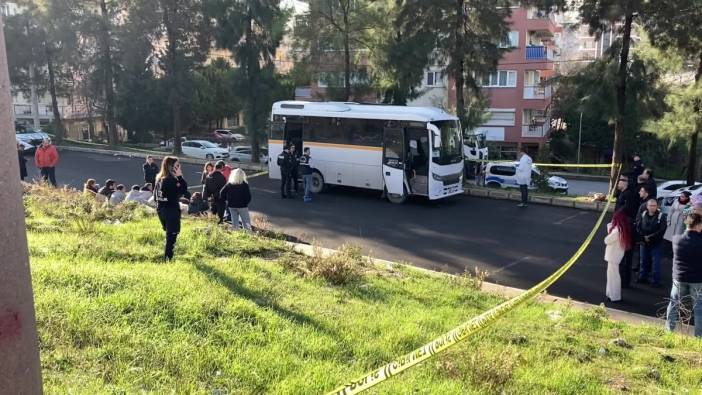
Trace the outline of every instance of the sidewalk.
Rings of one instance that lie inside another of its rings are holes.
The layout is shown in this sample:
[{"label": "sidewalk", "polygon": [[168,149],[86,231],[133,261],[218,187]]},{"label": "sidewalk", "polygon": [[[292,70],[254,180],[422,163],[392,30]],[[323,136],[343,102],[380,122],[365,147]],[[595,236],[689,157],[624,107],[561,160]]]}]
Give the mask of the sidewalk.
[{"label": "sidewalk", "polygon": [[[99,148],[92,148],[72,146],[57,146],[59,150],[100,154],[116,156],[124,156],[132,158],[145,158],[148,156],[152,156],[155,158],[161,158],[171,154],[167,152],[142,150],[127,151],[121,150],[114,150]],[[235,164],[245,170],[249,170],[258,172],[265,171],[268,169],[267,165],[241,162],[229,162]],[[191,164],[203,165],[209,160],[180,156],[179,159],[181,162]]]},{"label": "sidewalk", "polygon": [[[529,202],[537,204],[573,208],[583,210],[601,212],[604,208],[607,202],[597,201],[589,201],[584,198],[574,198],[554,196],[529,192]],[[470,196],[506,200],[521,201],[521,194],[519,190],[511,189],[496,189],[476,186],[471,184],[464,185],[464,194]],[[609,211],[613,213],[614,205],[610,205]]]}]

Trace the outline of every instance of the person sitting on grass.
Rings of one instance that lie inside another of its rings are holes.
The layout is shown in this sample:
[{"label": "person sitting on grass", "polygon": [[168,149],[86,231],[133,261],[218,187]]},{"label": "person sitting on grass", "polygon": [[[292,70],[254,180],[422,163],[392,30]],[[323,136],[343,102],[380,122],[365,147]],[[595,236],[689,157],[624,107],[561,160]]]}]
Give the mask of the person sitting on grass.
[{"label": "person sitting on grass", "polygon": [[103,187],[99,189],[98,194],[102,195],[108,199],[110,198],[112,194],[115,190],[114,188],[115,186],[115,181],[111,179],[107,179]]},{"label": "person sitting on grass", "polygon": [[146,200],[143,200],[142,195],[142,193],[139,185],[133,185],[130,191],[127,195],[125,199],[126,202],[137,202],[142,204],[146,204]]},{"label": "person sitting on grass", "polygon": [[95,196],[98,192],[98,188],[95,179],[89,179],[85,182],[83,191],[85,194],[89,194]]},{"label": "person sitting on grass", "polygon": [[123,184],[118,184],[115,190],[110,197],[110,201],[109,199],[111,205],[115,206],[123,202],[126,198],[125,187]]},{"label": "person sitting on grass", "polygon": [[206,201],[202,198],[202,194],[199,192],[195,192],[192,196],[188,208],[188,214],[200,216],[210,208]]}]

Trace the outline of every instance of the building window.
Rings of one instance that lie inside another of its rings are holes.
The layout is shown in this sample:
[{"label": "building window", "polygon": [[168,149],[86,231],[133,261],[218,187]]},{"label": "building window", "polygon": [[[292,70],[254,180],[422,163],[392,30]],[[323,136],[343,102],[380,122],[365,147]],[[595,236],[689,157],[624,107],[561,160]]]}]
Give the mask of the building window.
[{"label": "building window", "polygon": [[499,45],[500,48],[515,48],[519,47],[519,31],[510,31],[507,36]]},{"label": "building window", "polygon": [[483,87],[516,87],[517,81],[517,72],[513,70],[501,70],[494,73],[484,76],[483,77],[481,82]]},{"label": "building window", "polygon": [[525,72],[525,77],[524,84],[525,86],[529,86],[531,87],[540,85],[541,83],[540,71],[538,70],[529,70]]},{"label": "building window", "polygon": [[440,87],[444,85],[443,82],[444,74],[443,72],[435,71],[430,71],[426,73],[426,77],[425,86],[432,87]]},{"label": "building window", "polygon": [[540,125],[544,124],[545,120],[545,110],[528,109],[524,109],[523,114],[522,125]]},{"label": "building window", "polygon": [[482,125],[489,126],[515,126],[515,113],[514,109],[490,109],[486,114],[487,121]]}]

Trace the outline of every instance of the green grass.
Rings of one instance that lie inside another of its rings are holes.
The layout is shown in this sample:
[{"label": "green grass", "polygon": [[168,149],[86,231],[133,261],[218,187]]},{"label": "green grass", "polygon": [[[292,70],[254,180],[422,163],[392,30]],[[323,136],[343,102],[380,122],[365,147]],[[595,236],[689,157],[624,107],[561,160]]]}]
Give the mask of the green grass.
[{"label": "green grass", "polygon": [[[499,303],[502,299],[476,291],[475,282],[460,278],[430,276],[401,266],[391,270],[355,263],[362,272],[360,278],[337,287],[303,269],[306,258],[294,254],[280,241],[242,233],[231,233],[200,220],[185,220],[173,263],[160,262],[163,235],[156,220],[140,209],[127,207],[111,210],[98,207],[71,192],[50,192],[31,186],[25,200],[45,393],[51,394],[146,393],[260,394],[312,394],[327,391],[421,345],[463,321]],[[440,355],[374,388],[370,393],[397,394],[570,394],[635,393],[699,393],[702,385],[702,341],[665,332],[660,328],[611,322],[599,308],[583,312],[566,306],[531,303],[503,318],[497,324]],[[616,338],[624,339],[631,348],[614,345]]]}]

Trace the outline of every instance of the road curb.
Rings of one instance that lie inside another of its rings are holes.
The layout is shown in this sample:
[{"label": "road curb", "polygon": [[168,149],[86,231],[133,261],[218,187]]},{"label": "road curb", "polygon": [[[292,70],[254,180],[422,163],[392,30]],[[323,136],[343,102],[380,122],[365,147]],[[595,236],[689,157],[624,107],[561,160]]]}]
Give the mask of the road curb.
[{"label": "road curb", "polygon": [[[665,321],[661,319],[640,314],[628,312],[600,305],[596,305],[588,303],[546,294],[542,294],[536,300],[541,303],[549,303],[561,305],[571,306],[579,310],[585,310],[595,308],[604,307],[609,318],[615,321],[638,325],[647,325],[659,327],[663,327]],[[406,264],[366,256],[364,257],[378,265],[383,266],[389,269],[400,267],[431,276],[436,277],[456,277],[456,275],[448,273],[431,270]],[[481,287],[481,291],[507,298],[511,298],[524,292],[526,290],[483,281]],[[327,257],[338,252],[337,250],[308,244],[289,242],[285,242],[296,252],[308,256],[315,256],[316,251],[320,252],[322,257]],[[683,325],[679,325],[679,333],[690,335],[692,334],[692,327],[683,328]]]},{"label": "road curb", "polygon": [[[123,156],[133,158],[145,158],[148,156],[152,156],[156,158],[161,158],[171,154],[169,153],[153,151],[145,151],[141,152],[133,151],[125,151],[89,148],[70,146],[58,146],[57,148],[61,151],[68,151],[101,154],[115,156]],[[230,162],[245,170],[258,171],[258,172],[268,170],[267,166],[260,166],[238,162]],[[190,164],[203,165],[209,160],[198,159],[180,156],[179,159],[180,162]]]},{"label": "road curb", "polygon": [[[593,211],[599,212],[603,210],[605,202],[591,202],[577,201],[569,199],[565,199],[553,196],[541,195],[536,195],[530,194],[528,202],[537,204],[571,208],[582,210]],[[510,191],[502,189],[479,188],[470,186],[464,187],[464,194],[470,196],[503,200],[520,201],[521,197],[519,192]],[[610,212],[613,212],[613,207],[610,207]]]}]

